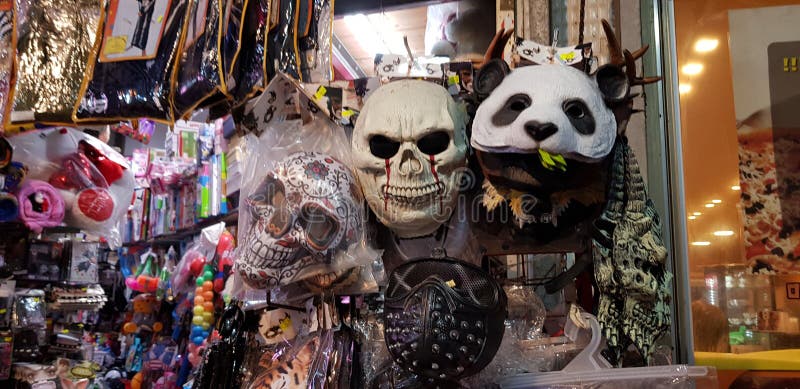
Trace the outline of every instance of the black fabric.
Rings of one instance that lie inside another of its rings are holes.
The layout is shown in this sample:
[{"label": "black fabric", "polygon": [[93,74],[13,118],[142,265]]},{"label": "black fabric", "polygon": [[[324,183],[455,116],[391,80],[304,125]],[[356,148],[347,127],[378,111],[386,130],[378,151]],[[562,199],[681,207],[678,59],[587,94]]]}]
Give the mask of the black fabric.
[{"label": "black fabric", "polygon": [[237,83],[232,93],[237,104],[242,103],[252,94],[265,88],[267,82],[265,73],[267,20],[269,15],[269,0],[249,0],[243,21],[244,25],[240,45],[240,50],[236,68],[232,69],[237,76]]},{"label": "black fabric", "polygon": [[[219,10],[221,0],[211,0],[206,3],[207,8],[204,32],[186,49],[181,48],[180,64],[177,70],[175,89],[173,99],[176,118],[183,117],[200,104],[210,104],[224,97],[221,92],[222,82],[221,77],[222,75],[219,40],[221,17]],[[190,15],[204,12],[204,10],[197,9],[199,1],[193,0]],[[193,15],[188,22],[193,23],[195,19]],[[186,37],[187,41],[194,37]]]},{"label": "black fabric", "polygon": [[114,62],[99,62],[99,50],[93,54],[93,70],[87,72],[89,79],[82,97],[82,103],[75,112],[75,117],[80,120],[95,119],[149,118],[160,120],[172,120],[172,113],[170,107],[170,84],[175,55],[177,51],[187,7],[185,1],[174,1],[165,20],[166,25],[155,58],[148,60],[134,60]]}]

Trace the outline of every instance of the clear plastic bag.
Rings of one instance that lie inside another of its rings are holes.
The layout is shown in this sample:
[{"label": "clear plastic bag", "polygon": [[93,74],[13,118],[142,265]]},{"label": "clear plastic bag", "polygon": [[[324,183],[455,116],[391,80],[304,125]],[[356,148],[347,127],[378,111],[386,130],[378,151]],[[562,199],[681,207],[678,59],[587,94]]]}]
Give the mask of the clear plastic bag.
[{"label": "clear plastic bag", "polygon": [[266,88],[267,80],[266,70],[267,52],[267,29],[271,0],[248,0],[242,21],[242,30],[237,66],[231,69],[237,76],[237,83],[233,92],[235,104],[243,103],[257,93],[262,91]]},{"label": "clear plastic bag", "polygon": [[271,22],[269,28],[267,53],[268,57],[267,64],[267,70],[268,78],[271,79],[279,73],[285,73],[298,81],[300,78],[300,74],[298,53],[296,47],[296,38],[298,11],[296,5],[300,3],[292,0],[276,0],[272,3],[278,5],[277,18],[277,23]]},{"label": "clear plastic bag", "polygon": [[[331,0],[313,0],[313,2],[302,2],[301,9],[301,17],[299,21],[300,32],[298,40],[302,81],[318,83],[332,80],[331,47],[333,12]],[[304,6],[310,6],[307,26],[304,28],[304,19],[302,18]]]},{"label": "clear plastic bag", "polygon": [[64,220],[67,225],[79,228],[90,234],[105,237],[112,249],[120,246],[121,239],[119,223],[123,221],[132,197],[135,184],[134,176],[128,162],[123,156],[106,144],[94,137],[72,128],[60,127],[28,132],[9,138],[9,143],[14,147],[14,159],[29,167],[28,179],[48,182],[57,190],[64,202]]},{"label": "clear plastic bag", "polygon": [[245,156],[243,166],[239,224],[240,238],[236,265],[237,273],[253,288],[270,288],[317,276],[323,283],[338,278],[349,269],[372,262],[377,254],[364,243],[363,197],[353,174],[349,168],[349,149],[344,131],[329,119],[295,82],[280,74],[273,80],[265,93],[246,107],[245,117],[251,120],[243,125],[256,129],[260,135],[250,134],[244,138]]},{"label": "clear plastic bag", "polygon": [[[122,42],[122,53],[130,51],[136,43],[123,40],[125,36],[115,36],[112,26],[108,29],[111,33],[108,38],[103,36],[105,25],[113,25],[111,16],[137,21],[142,16],[130,8],[130,4],[124,5],[131,14],[110,13],[108,8],[115,4],[122,8],[123,2],[108,1],[102,15],[95,47],[91,54],[84,80],[73,115],[74,122],[87,121],[97,119],[113,120],[138,119],[143,117],[158,121],[170,123],[174,118],[170,100],[170,87],[175,61],[181,40],[188,2],[173,2],[165,14],[151,17],[151,22],[156,22],[162,29],[154,28],[151,35],[161,34],[151,58],[129,58],[102,60],[103,55],[115,50],[106,50],[107,46],[114,46],[110,42]],[[163,5],[164,0],[158,0],[155,5]],[[152,48],[153,43],[146,43],[145,47]],[[132,40],[136,40],[136,32]],[[130,43],[131,47],[124,48]]]},{"label": "clear plastic bag", "polygon": [[223,48],[221,34],[224,34],[222,21],[225,1],[221,0],[190,2],[184,43],[179,52],[179,63],[175,71],[172,101],[176,117],[183,118],[187,116],[196,108],[203,104],[210,104],[223,97],[227,91],[225,75]]},{"label": "clear plastic bag", "polygon": [[[95,37],[101,11],[100,2],[96,0],[17,0],[17,25],[15,30],[17,46],[17,68],[16,82],[13,100],[14,122],[42,121],[47,122],[70,123],[74,104],[77,99]],[[2,76],[2,80],[10,80],[10,77]]]},{"label": "clear plastic bag", "polygon": [[[7,121],[9,112],[9,104],[11,93],[13,68],[15,53],[12,38],[12,34],[3,34],[0,38],[0,133],[3,132],[5,122]],[[11,31],[14,27],[14,13],[12,9],[0,11],[0,30],[5,31]]]}]

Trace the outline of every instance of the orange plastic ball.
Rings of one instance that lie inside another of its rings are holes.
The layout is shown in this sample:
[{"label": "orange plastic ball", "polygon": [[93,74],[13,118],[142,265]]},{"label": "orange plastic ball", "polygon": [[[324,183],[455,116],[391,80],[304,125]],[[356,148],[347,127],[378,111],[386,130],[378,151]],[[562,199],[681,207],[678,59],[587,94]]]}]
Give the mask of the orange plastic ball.
[{"label": "orange plastic ball", "polygon": [[123,332],[127,334],[130,334],[135,332],[137,328],[137,326],[135,323],[131,322],[128,322],[124,324],[123,328]]},{"label": "orange plastic ball", "polygon": [[206,301],[205,300],[202,296],[203,295],[196,295],[194,299],[194,305],[204,305],[202,304]]},{"label": "orange plastic ball", "polygon": [[154,332],[159,333],[163,330],[163,325],[161,322],[157,322],[153,324],[153,328]]},{"label": "orange plastic ball", "polygon": [[204,302],[202,305],[205,311],[209,312],[213,312],[214,308],[214,306],[213,302],[207,301],[208,302]]},{"label": "orange plastic ball", "polygon": [[195,291],[195,296],[202,296],[202,295],[204,291],[202,287],[197,287]]},{"label": "orange plastic ball", "polygon": [[213,291],[213,282],[211,281],[205,281],[202,287],[204,291]]},{"label": "orange plastic ball", "polygon": [[213,291],[206,291],[202,293],[203,298],[207,301],[213,301],[214,295]]}]

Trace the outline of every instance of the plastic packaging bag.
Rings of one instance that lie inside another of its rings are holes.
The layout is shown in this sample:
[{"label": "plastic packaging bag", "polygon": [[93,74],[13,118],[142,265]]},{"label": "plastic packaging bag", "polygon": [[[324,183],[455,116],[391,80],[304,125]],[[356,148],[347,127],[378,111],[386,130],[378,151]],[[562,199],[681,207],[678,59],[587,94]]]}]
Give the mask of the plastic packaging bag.
[{"label": "plastic packaging bag", "polygon": [[221,2],[222,6],[222,24],[221,28],[223,35],[221,42],[223,74],[225,78],[226,92],[232,92],[236,87],[239,63],[239,58],[241,39],[244,27],[243,20],[246,4],[250,1],[242,0],[225,0]]},{"label": "plastic packaging bag", "polygon": [[262,91],[266,88],[267,80],[266,68],[267,54],[267,25],[270,13],[270,0],[248,0],[242,22],[242,31],[236,67],[231,69],[237,76],[237,83],[233,92],[235,104],[243,103],[257,93]]},{"label": "plastic packaging bag", "polygon": [[179,51],[179,64],[175,70],[173,94],[172,99],[176,117],[185,118],[197,107],[213,103],[224,97],[227,90],[223,69],[224,57],[222,51],[223,22],[222,21],[224,0],[199,1],[195,0],[190,2],[186,31],[183,45]]},{"label": "plastic packaging bag", "polygon": [[[171,122],[173,118],[170,100],[170,82],[187,11],[187,2],[181,1],[158,0],[151,4],[162,12],[155,17],[154,11],[143,13],[131,3],[109,1],[102,16],[97,38],[73,115],[73,119],[77,122],[99,119],[114,120],[136,119],[144,117],[163,122]],[[150,24],[161,27],[136,28],[129,43],[125,28],[120,23],[119,28],[125,31],[116,31],[113,16],[138,25],[146,25],[149,14]],[[117,5],[123,14],[109,11],[112,5]],[[127,54],[135,53],[137,48],[142,55],[134,57]],[[136,31],[150,31],[143,34]]]},{"label": "plastic packaging bag", "polygon": [[301,80],[305,82],[324,82],[332,80],[331,47],[333,11],[330,0],[313,0],[313,2],[301,2],[298,20],[298,47],[300,52]]},{"label": "plastic packaging bag", "polygon": [[[98,0],[17,0],[17,24],[15,40],[18,46],[16,83],[13,98],[14,122],[43,121],[47,122],[70,123],[74,104],[77,99],[98,26],[102,2]],[[8,76],[2,79],[9,80]]]},{"label": "plastic packaging bag", "polygon": [[13,36],[12,31],[14,27],[14,15],[13,6],[6,9],[0,9],[0,31],[4,31],[0,36],[0,134],[2,134],[4,129],[4,125],[8,117],[10,109],[10,104],[9,104],[14,73],[13,67],[15,55]]},{"label": "plastic packaging bag", "polygon": [[245,116],[250,118],[249,125],[264,131],[259,138],[250,133],[245,139],[247,157],[244,161],[239,222],[240,242],[236,265],[239,274],[252,288],[270,288],[313,277],[323,284],[336,279],[349,269],[372,262],[375,253],[364,244],[363,197],[354,176],[348,167],[349,157],[346,137],[342,129],[330,120],[296,83],[282,75],[274,78],[266,92],[247,107]]},{"label": "plastic packaging bag", "polygon": [[29,168],[28,179],[44,181],[56,188],[64,203],[64,220],[67,225],[79,228],[93,235],[106,237],[110,247],[115,248],[121,244],[121,237],[118,225],[124,219],[133,194],[134,176],[126,159],[108,145],[89,135],[71,128],[60,127],[28,132],[9,138],[9,142],[14,149],[14,158]]},{"label": "plastic packaging bag", "polygon": [[299,61],[299,54],[296,49],[296,37],[298,12],[297,11],[296,3],[301,3],[291,0],[276,0],[272,3],[277,3],[279,7],[277,12],[273,12],[277,15],[277,23],[270,22],[267,53],[268,57],[267,64],[267,73],[270,80],[279,73],[285,73],[296,80],[300,80]]}]

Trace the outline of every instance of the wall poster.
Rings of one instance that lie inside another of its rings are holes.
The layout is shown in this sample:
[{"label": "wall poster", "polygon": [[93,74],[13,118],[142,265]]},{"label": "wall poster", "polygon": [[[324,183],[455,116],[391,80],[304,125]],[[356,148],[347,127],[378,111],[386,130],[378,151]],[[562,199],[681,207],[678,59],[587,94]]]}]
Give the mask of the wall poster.
[{"label": "wall poster", "polygon": [[800,16],[800,5],[754,8],[729,11],[730,47],[739,148],[739,161],[741,196],[740,204],[743,216],[746,257],[750,265],[760,262],[766,264],[779,273],[800,271],[800,29],[796,28]]}]

